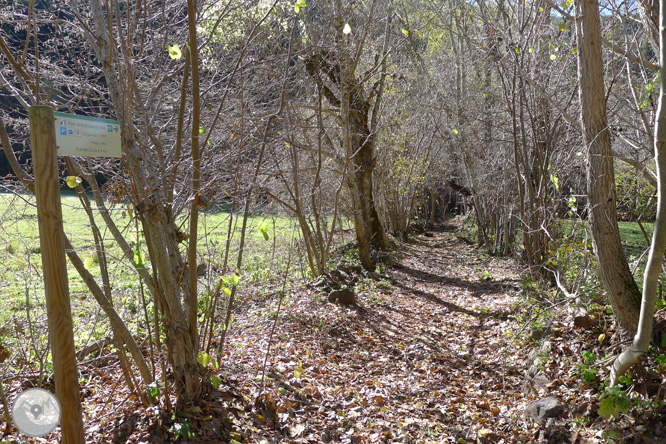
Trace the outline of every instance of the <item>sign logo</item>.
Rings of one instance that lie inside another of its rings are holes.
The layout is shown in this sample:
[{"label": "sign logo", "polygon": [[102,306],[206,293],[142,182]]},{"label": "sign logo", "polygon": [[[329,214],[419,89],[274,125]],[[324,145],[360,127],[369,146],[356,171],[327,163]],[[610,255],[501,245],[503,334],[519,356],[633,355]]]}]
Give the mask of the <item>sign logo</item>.
[{"label": "sign logo", "polygon": [[14,423],[21,433],[29,436],[40,437],[51,433],[60,422],[61,414],[60,404],[55,395],[45,389],[37,388],[31,388],[20,393],[13,402],[11,415]]}]

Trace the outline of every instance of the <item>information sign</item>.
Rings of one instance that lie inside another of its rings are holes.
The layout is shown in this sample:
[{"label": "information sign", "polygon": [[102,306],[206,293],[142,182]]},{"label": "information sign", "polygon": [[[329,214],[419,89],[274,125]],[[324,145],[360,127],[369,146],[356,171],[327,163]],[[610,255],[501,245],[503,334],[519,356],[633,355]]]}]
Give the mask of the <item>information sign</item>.
[{"label": "information sign", "polygon": [[54,112],[55,120],[57,156],[113,157],[118,158],[122,157],[121,144],[121,135],[119,122],[112,120],[95,118],[65,113]]}]

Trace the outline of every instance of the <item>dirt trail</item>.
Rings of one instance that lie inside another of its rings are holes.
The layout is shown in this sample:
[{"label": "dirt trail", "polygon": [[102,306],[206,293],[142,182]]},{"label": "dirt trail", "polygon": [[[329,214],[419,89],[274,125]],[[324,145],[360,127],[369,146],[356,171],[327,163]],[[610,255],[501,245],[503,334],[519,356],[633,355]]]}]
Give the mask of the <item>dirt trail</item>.
[{"label": "dirt trail", "polygon": [[[361,308],[347,308],[323,302],[315,289],[293,296],[281,314],[267,370],[274,378],[264,390],[267,395],[256,407],[266,423],[258,435],[280,442],[349,442],[354,443],[409,442],[437,443],[460,442],[514,442],[532,435],[520,414],[529,401],[522,392],[527,357],[513,339],[522,326],[513,317],[520,304],[519,267],[514,260],[487,257],[455,236],[448,226],[401,245],[393,266],[380,281],[365,280],[356,287]],[[256,306],[241,322],[248,326],[235,334],[229,353],[238,357],[239,371],[236,375],[253,392],[251,378],[257,374],[266,349],[266,333],[274,320],[258,314],[267,308]]]},{"label": "dirt trail", "polygon": [[[88,381],[82,388],[88,442],[139,442],[155,444],[174,442],[176,425],[191,427],[194,437],[176,442],[207,443],[394,443],[413,444],[456,443],[598,443],[611,434],[624,442],[663,443],[665,417],[659,408],[647,408],[644,400],[657,399],[663,387],[662,374],[637,373],[631,391],[637,401],[631,414],[606,422],[597,414],[604,371],[600,364],[595,380],[585,382],[579,373],[585,352],[600,357],[615,352],[608,340],[612,334],[612,320],[601,305],[594,309],[595,327],[575,328],[562,303],[550,313],[551,330],[537,354],[524,341],[525,320],[534,309],[521,294],[520,265],[513,259],[491,257],[460,239],[451,225],[400,244],[392,266],[380,275],[347,273],[348,284],[356,290],[358,306],[346,307],[330,303],[325,292],[301,281],[291,282],[280,309],[276,282],[259,284],[240,297],[219,375],[223,384],[217,389],[211,389],[199,404],[173,415],[156,406],[142,407],[137,396],[126,389],[117,362],[105,360],[102,367],[91,364],[79,369]],[[564,414],[541,424],[526,419],[522,412],[534,399],[556,394],[565,405]],[[551,295],[539,294],[542,302],[556,305]],[[47,442],[58,442],[60,436],[54,432]],[[539,370],[529,377],[530,366]]]}]

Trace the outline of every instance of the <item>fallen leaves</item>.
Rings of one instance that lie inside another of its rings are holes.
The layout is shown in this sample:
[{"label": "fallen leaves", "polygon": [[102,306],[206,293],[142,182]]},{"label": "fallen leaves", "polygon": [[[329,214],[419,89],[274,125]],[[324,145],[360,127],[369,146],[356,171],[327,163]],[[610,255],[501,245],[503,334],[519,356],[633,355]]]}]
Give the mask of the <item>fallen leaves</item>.
[{"label": "fallen leaves", "polygon": [[[536,442],[541,426],[527,422],[521,415],[529,402],[539,397],[538,393],[526,391],[524,376],[535,359],[528,358],[528,350],[514,340],[524,326],[516,320],[524,305],[520,293],[519,267],[512,259],[490,258],[445,232],[435,232],[432,236],[403,246],[399,265],[384,273],[391,292],[361,279],[356,288],[359,309],[320,303],[312,289],[294,282],[289,303],[282,310],[268,358],[268,327],[274,323],[264,315],[274,309],[278,299],[252,298],[236,315],[236,328],[230,331],[221,370],[225,386],[211,394],[223,398],[194,407],[187,412],[203,442],[220,442],[221,436],[240,443],[379,443],[390,442],[443,443],[466,442],[493,443]],[[594,322],[588,327],[565,328],[556,324],[549,330],[550,355],[570,357],[568,361],[549,358],[543,362],[544,391],[557,393],[567,405],[580,405],[572,410],[574,417],[594,415],[599,406],[591,390],[578,384],[571,371],[586,343],[601,347],[601,332],[592,331]],[[110,434],[110,429],[130,415],[121,402],[112,400],[107,411],[115,412],[91,428],[99,438]],[[101,373],[94,378],[105,387],[118,378],[112,373]],[[137,423],[133,437],[149,437],[148,423]],[[162,422],[158,412],[148,413],[153,425]],[[585,431],[576,431],[576,439],[586,437]],[[493,279],[479,273],[479,269],[488,271]],[[129,400],[140,401],[136,396],[127,394]],[[588,335],[584,340],[572,335]]]},{"label": "fallen leaves", "polygon": [[[277,330],[275,352],[268,358],[268,367],[277,369],[283,377],[270,379],[267,384],[277,386],[271,392],[277,399],[278,424],[283,424],[291,442],[342,442],[377,443],[392,439],[398,442],[449,442],[450,438],[476,436],[489,442],[499,437],[529,436],[514,419],[520,407],[522,377],[518,368],[526,361],[523,350],[512,348],[505,331],[519,328],[511,316],[520,300],[515,261],[484,259],[493,279],[479,279],[476,269],[483,264],[475,251],[443,233],[436,233],[422,243],[406,245],[404,258],[396,269],[385,273],[395,291],[389,292],[361,283],[356,288],[363,311],[318,303],[312,295],[304,292],[285,308]],[[243,343],[242,363],[247,368],[259,368],[265,347],[263,332],[246,329],[230,338],[231,343]],[[264,307],[258,305],[242,322],[257,325]],[[259,425],[262,437],[279,439],[280,433],[266,428],[268,423]],[[306,423],[311,425],[304,429],[294,427]]]}]

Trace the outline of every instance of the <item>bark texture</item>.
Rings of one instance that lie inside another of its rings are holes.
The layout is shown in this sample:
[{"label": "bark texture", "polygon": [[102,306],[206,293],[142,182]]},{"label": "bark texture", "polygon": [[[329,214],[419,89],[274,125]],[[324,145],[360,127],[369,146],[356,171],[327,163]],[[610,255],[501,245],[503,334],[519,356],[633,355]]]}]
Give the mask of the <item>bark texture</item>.
[{"label": "bark texture", "polygon": [[[121,122],[123,155],[133,182],[132,194],[137,218],[140,220],[153,271],[153,277],[140,273],[153,293],[165,332],[168,359],[172,369],[179,406],[197,402],[202,393],[201,367],[197,361],[197,347],[196,334],[192,335],[188,320],[190,297],[189,272],[179,246],[178,228],[171,214],[164,187],[164,175],[160,173],[160,159],[164,160],[162,147],[146,139],[146,135],[140,131],[136,131],[134,109],[142,109],[141,94],[135,82],[121,81],[122,77],[118,64],[118,57],[123,56],[111,42],[108,27],[110,11],[105,11],[102,1],[92,0],[90,4],[92,14],[89,40],[102,66],[110,96],[117,118]],[[134,97],[136,103],[127,102],[126,97]]]},{"label": "bark texture", "polygon": [[660,4],[659,0],[639,0],[637,3],[639,14],[647,32],[646,33],[652,47],[655,52],[660,52],[659,47],[659,30],[658,26],[660,13]]},{"label": "bark texture", "polygon": [[352,165],[348,177],[348,186],[352,197],[354,221],[361,260],[363,267],[370,270],[374,269],[374,262],[371,257],[370,250],[385,250],[385,235],[376,210],[373,192],[373,172],[375,165],[374,153],[375,149],[374,137],[368,125],[368,118],[370,110],[370,104],[352,90],[356,85],[349,84],[349,92],[344,96],[340,115],[347,121],[345,140],[346,155]]},{"label": "bark texture", "polygon": [[587,149],[587,177],[589,216],[594,248],[598,260],[600,277],[620,326],[624,332],[635,332],[638,323],[640,303],[640,294],[623,252],[617,221],[616,196],[610,134],[607,123],[601,45],[599,5],[597,0],[577,0],[575,4],[576,18],[576,32],[578,44],[578,68],[579,90],[584,138]]}]

